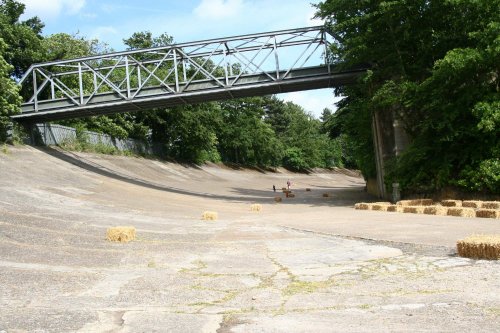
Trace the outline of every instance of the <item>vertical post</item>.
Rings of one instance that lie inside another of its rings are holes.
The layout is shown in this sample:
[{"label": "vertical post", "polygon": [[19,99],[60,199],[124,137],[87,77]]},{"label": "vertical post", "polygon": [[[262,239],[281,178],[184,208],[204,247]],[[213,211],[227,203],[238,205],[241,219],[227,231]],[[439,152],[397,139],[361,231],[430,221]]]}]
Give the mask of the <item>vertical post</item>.
[{"label": "vertical post", "polygon": [[277,44],[276,36],[274,36],[274,50],[276,66],[276,79],[278,80],[280,79],[279,70],[279,59],[278,55]]},{"label": "vertical post", "polygon": [[78,69],[79,87],[79,91],[80,105],[82,105],[84,104],[83,97],[83,84],[82,69],[80,61],[78,64]]},{"label": "vertical post", "polygon": [[94,71],[93,76],[94,90],[96,94],[98,92],[95,90],[99,89],[96,87],[98,87],[97,80],[97,75]]},{"label": "vertical post", "polygon": [[324,30],[322,33],[322,42],[324,43],[325,49],[325,65],[327,65],[329,75],[330,73],[331,75],[331,65],[329,61],[328,56],[329,52],[328,45],[326,37],[326,33]]},{"label": "vertical post", "polygon": [[179,85],[178,68],[177,69],[178,64],[177,59],[177,54],[176,49],[173,49],[174,63],[174,73],[175,77],[176,91],[178,93],[180,92]]},{"label": "vertical post", "polygon": [[125,56],[125,69],[126,81],[127,95],[127,99],[130,99],[130,80],[129,69],[128,56]]},{"label": "vertical post", "polygon": [[51,77],[50,83],[51,81],[51,99],[54,100],[55,98],[55,86],[53,81]]},{"label": "vertical post", "polygon": [[385,174],[383,150],[383,144],[380,131],[380,122],[378,117],[376,111],[373,113],[372,122],[373,138],[374,144],[376,164],[377,180],[378,193],[380,198],[385,198],[386,196],[385,186],[384,182]]},{"label": "vertical post", "polygon": [[37,83],[36,72],[36,68],[34,68],[33,71],[33,84],[34,102],[34,108],[35,112],[38,112],[38,94]]},{"label": "vertical post", "polygon": [[137,68],[138,84],[138,89],[140,89],[142,85],[141,67],[138,64]]},{"label": "vertical post", "polygon": [[227,52],[228,51],[224,50],[224,66],[225,80],[226,86],[229,86],[228,67]]},{"label": "vertical post", "polygon": [[182,62],[183,72],[183,76],[184,82],[187,82],[187,78],[186,67],[185,59],[183,57]]}]

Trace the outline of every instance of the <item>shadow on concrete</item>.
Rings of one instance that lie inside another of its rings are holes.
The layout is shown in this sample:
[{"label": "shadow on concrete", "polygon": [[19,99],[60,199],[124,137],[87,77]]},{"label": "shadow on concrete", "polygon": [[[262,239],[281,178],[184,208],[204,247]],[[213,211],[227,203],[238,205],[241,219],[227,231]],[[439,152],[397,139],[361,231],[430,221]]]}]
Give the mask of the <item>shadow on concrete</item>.
[{"label": "shadow on concrete", "polygon": [[58,159],[99,175],[129,183],[135,185],[157,190],[173,193],[207,198],[240,202],[254,202],[262,199],[263,198],[258,198],[234,196],[221,195],[187,190],[155,183],[138,178],[116,172],[116,171],[108,168],[71,152],[49,147],[33,147],[36,149]]}]

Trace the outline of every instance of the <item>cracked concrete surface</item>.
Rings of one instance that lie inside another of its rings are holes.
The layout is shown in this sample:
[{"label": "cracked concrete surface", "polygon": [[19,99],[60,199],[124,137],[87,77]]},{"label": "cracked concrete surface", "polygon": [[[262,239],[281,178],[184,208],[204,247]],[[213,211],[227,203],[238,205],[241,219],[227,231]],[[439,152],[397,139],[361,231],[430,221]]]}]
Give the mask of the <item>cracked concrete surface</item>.
[{"label": "cracked concrete surface", "polygon": [[[363,180],[348,172],[320,172],[310,175],[233,170],[212,166],[197,168],[141,159],[73,153],[25,148],[10,148],[9,154],[0,154],[0,332],[378,332],[382,331],[455,332],[460,331],[493,332],[500,328],[500,265],[498,261],[478,261],[455,257],[453,244],[459,237],[473,233],[500,233],[499,221],[359,211],[352,209],[353,202],[369,199],[363,191]],[[135,225],[139,239],[127,244],[105,242],[105,228],[117,225]],[[275,205],[272,184],[279,188],[290,178],[297,197]],[[219,221],[201,221],[200,216],[205,209],[219,212]],[[262,203],[263,212],[250,212],[251,203]],[[322,198],[327,191],[332,197]]]}]

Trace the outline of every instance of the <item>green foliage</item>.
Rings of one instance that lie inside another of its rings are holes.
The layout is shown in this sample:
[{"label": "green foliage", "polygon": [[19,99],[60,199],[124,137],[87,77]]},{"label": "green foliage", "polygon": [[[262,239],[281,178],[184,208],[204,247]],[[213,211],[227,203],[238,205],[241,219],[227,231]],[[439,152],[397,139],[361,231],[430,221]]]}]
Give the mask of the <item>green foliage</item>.
[{"label": "green foliage", "polygon": [[283,159],[283,166],[292,170],[299,171],[304,171],[312,167],[306,162],[306,161],[303,153],[301,149],[296,147],[286,148]]},{"label": "green foliage", "polygon": [[374,159],[370,141],[371,131],[370,117],[374,113],[392,112],[403,121],[411,140],[408,150],[397,159],[389,163],[386,182],[398,181],[408,190],[436,190],[446,186],[460,184],[470,190],[483,190],[499,194],[495,181],[495,160],[500,152],[498,129],[500,114],[499,83],[500,62],[500,0],[467,0],[427,1],[411,0],[389,1],[355,1],[329,0],[318,3],[318,16],[328,19],[328,27],[338,41],[332,48],[334,60],[342,67],[349,68],[366,64],[372,68],[357,85],[337,89],[337,93],[349,96],[339,104],[338,112],[326,122],[329,133],[336,138],[342,133],[347,135],[356,163],[367,177],[373,172]]},{"label": "green foliage", "polygon": [[19,112],[19,107],[21,103],[21,99],[18,92],[18,87],[15,83],[9,76],[9,74],[13,67],[6,62],[2,56],[3,51],[6,47],[6,46],[2,38],[0,38],[0,142],[5,142],[6,138],[6,132],[8,124],[10,121],[10,116]]},{"label": "green foliage", "polygon": [[0,36],[7,45],[3,52],[3,57],[9,64],[13,66],[11,70],[11,74],[17,77],[21,77],[31,64],[42,61],[44,52],[42,45],[42,39],[41,32],[44,26],[37,16],[26,21],[19,21],[21,15],[24,13],[25,5],[19,2],[12,0],[0,0]]},{"label": "green foliage", "polygon": [[495,193],[500,193],[500,159],[497,158],[490,159],[481,161],[475,168],[468,166],[461,172],[460,177],[456,184],[470,191],[479,191]]}]

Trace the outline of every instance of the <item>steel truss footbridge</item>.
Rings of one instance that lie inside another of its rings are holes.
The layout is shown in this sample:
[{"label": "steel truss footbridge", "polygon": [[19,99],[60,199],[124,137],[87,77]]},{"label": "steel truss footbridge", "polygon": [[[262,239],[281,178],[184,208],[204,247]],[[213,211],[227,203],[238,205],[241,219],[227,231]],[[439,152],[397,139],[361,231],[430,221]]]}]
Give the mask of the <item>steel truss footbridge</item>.
[{"label": "steel truss footbridge", "polygon": [[329,50],[333,38],[322,27],[301,28],[176,44],[160,47],[105,54],[75,59],[56,61],[32,65],[19,82],[25,95],[30,95],[22,105],[22,113],[11,117],[18,121],[32,123],[71,118],[126,112],[210,101],[331,87],[353,83],[364,70],[338,71],[335,65],[330,63]]}]

